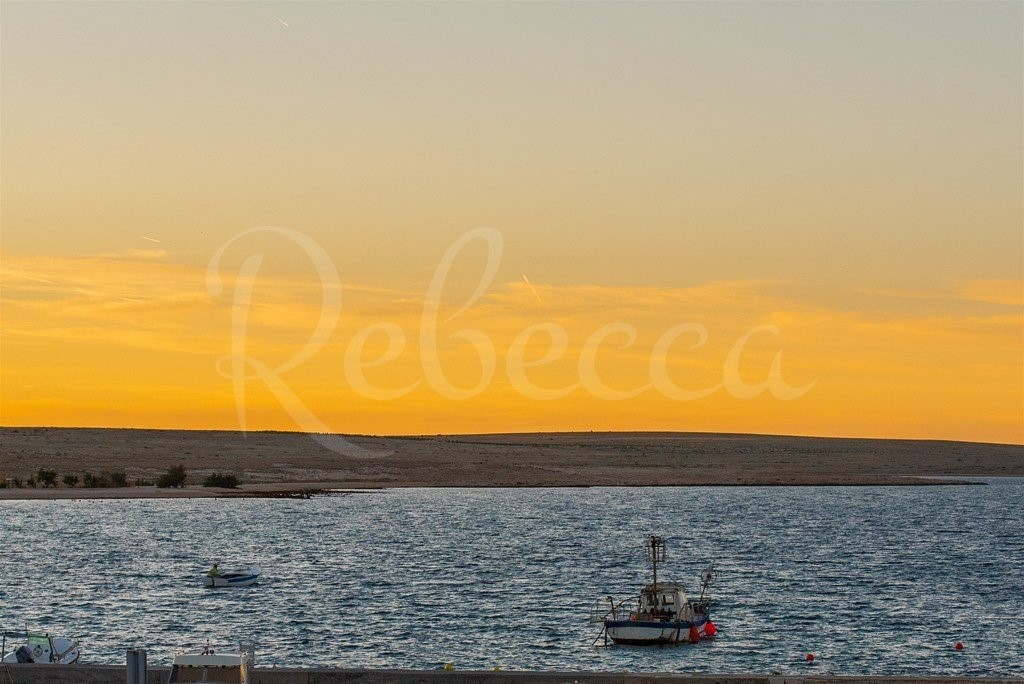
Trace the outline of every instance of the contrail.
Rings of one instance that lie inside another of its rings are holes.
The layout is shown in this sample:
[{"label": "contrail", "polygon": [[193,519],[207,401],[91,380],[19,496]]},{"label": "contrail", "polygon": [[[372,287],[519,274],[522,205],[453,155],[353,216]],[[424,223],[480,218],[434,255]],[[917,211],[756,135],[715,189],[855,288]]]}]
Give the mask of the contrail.
[{"label": "contrail", "polygon": [[278,17],[273,17],[283,26],[286,28],[290,28],[290,24],[289,24],[282,19]]},{"label": "contrail", "polygon": [[522,274],[522,278],[536,298],[539,303],[543,303],[542,300],[534,287],[530,282],[525,274]]},{"label": "contrail", "polygon": [[155,243],[159,243],[162,244],[161,240],[146,236],[142,235],[139,236],[144,239]]}]

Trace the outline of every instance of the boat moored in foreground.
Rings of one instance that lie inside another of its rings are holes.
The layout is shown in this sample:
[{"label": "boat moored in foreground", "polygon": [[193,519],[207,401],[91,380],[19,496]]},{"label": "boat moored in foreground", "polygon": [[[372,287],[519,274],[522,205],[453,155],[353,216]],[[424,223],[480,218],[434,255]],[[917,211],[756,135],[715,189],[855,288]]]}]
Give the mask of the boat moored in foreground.
[{"label": "boat moored in foreground", "polygon": [[609,596],[611,609],[595,621],[603,622],[602,635],[617,644],[628,645],[644,645],[693,643],[715,636],[717,629],[710,619],[711,602],[708,596],[708,587],[715,574],[713,563],[701,574],[701,597],[694,602],[688,598],[681,584],[658,581],[657,573],[658,565],[665,560],[665,544],[661,537],[651,536],[645,543],[649,561],[652,565],[653,581],[642,588],[639,596],[626,599],[617,603]]},{"label": "boat moored in foreground", "polygon": [[26,663],[49,664],[73,664],[81,656],[77,641],[61,637],[55,637],[46,633],[23,631],[0,631],[0,662],[5,664]]},{"label": "boat moored in foreground", "polygon": [[208,646],[199,654],[178,654],[174,656],[170,673],[167,680],[168,684],[180,684],[188,682],[214,682],[228,684],[250,684],[251,655],[245,652],[220,655],[214,653]]}]

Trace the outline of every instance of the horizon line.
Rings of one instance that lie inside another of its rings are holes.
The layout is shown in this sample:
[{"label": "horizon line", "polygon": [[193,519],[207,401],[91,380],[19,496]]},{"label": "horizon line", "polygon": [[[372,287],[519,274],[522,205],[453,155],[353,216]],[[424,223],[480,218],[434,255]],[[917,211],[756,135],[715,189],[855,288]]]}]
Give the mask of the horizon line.
[{"label": "horizon line", "polygon": [[280,429],[250,429],[151,427],[122,426],[0,425],[0,430],[102,430],[184,432],[216,432],[246,434],[331,435],[372,439],[428,439],[450,437],[468,437],[595,434],[602,435],[699,435],[729,437],[746,437],[882,441],[897,442],[932,442],[1024,447],[1024,435],[1020,443],[977,440],[924,437],[893,437],[776,433],[704,431],[696,430],[542,430],[432,433],[384,434],[333,432],[321,432]]}]

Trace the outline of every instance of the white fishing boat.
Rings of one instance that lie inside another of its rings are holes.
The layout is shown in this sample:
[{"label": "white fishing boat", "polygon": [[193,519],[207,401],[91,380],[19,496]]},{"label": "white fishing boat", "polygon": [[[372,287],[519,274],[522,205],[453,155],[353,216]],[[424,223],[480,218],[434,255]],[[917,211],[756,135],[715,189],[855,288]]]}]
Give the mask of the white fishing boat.
[{"label": "white fishing boat", "polygon": [[596,611],[594,621],[603,623],[602,631],[595,640],[595,645],[603,635],[606,645],[609,638],[616,644],[631,645],[643,645],[693,643],[715,636],[717,629],[710,619],[711,600],[708,596],[708,588],[716,572],[712,564],[701,574],[701,593],[698,600],[690,600],[681,584],[658,581],[658,564],[665,561],[665,545],[662,537],[652,536],[645,543],[648,560],[652,566],[652,582],[642,587],[640,594],[617,602],[609,596],[603,608]]},{"label": "white fishing boat", "polygon": [[81,657],[77,641],[67,638],[51,636],[47,633],[23,631],[5,631],[0,634],[0,662],[6,664],[25,663],[48,664],[60,664],[65,665],[74,663]]},{"label": "white fishing boat", "polygon": [[207,645],[200,654],[180,653],[174,656],[170,673],[167,680],[168,684],[180,684],[190,682],[213,682],[227,684],[250,684],[251,652],[217,654]]},{"label": "white fishing boat", "polygon": [[203,577],[204,584],[208,587],[241,587],[253,585],[257,582],[261,573],[261,569],[257,567],[238,568],[220,570],[216,564]]}]

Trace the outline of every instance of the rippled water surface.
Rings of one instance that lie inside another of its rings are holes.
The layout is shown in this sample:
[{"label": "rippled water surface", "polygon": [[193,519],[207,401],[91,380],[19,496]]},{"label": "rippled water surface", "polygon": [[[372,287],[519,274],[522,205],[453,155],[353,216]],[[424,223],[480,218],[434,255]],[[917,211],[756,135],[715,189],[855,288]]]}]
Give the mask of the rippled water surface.
[{"label": "rippled water surface", "polygon": [[[435,668],[447,662],[465,668],[863,674],[1024,675],[1024,527],[1020,516],[1024,479],[990,480],[989,486],[732,488],[446,489],[390,490],[308,500],[240,500],[21,501],[0,503],[0,627],[36,627],[79,638],[87,661],[122,663],[126,646],[145,645],[154,664],[166,663],[173,652],[205,642],[225,645],[255,639],[261,665]],[[603,596],[634,593],[647,576],[640,541],[651,532],[666,536],[670,555],[661,576],[694,586],[702,567],[713,558],[720,570],[712,616],[720,630],[716,641],[675,647],[591,647],[598,629],[587,621],[591,605]],[[201,586],[201,575],[213,560],[251,562],[265,569],[260,585],[212,591]],[[817,655],[813,666],[803,662],[808,651]]]}]

